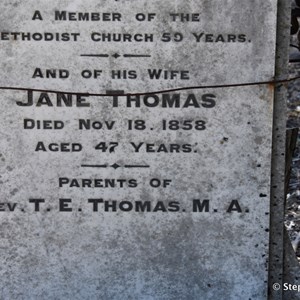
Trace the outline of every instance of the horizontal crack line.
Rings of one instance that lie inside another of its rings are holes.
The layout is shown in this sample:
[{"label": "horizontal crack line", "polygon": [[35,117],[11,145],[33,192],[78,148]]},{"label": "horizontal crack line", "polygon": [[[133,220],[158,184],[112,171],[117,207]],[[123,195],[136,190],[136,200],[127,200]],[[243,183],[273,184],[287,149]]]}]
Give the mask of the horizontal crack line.
[{"label": "horizontal crack line", "polygon": [[202,85],[196,86],[182,87],[170,89],[166,89],[148,92],[132,93],[111,94],[103,93],[99,93],[77,92],[70,92],[58,90],[44,89],[30,88],[16,87],[8,86],[10,87],[0,86],[0,90],[5,90],[26,91],[35,92],[56,93],[74,95],[97,96],[107,97],[108,96],[138,96],[158,94],[174,92],[189,90],[206,89],[229,88],[249,86],[262,85],[273,85],[286,83],[294,81],[300,78],[300,76],[292,77],[293,78],[275,80],[267,81],[251,82],[231,84],[209,85]]}]

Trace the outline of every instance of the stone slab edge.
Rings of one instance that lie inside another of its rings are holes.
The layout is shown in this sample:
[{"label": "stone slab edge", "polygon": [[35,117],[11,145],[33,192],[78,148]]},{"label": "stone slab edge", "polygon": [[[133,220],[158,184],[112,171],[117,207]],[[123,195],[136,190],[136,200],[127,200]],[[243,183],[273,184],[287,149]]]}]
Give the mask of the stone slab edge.
[{"label": "stone slab edge", "polygon": [[[297,264],[295,256],[291,251],[291,246],[284,228],[285,194],[285,154],[286,132],[286,106],[287,84],[280,84],[275,87],[273,133],[271,185],[270,222],[270,244],[269,267],[268,300],[283,300],[300,299],[300,294],[296,294],[290,295],[282,290],[276,291],[272,288],[274,283],[278,283],[282,286],[286,282],[297,284],[296,279],[300,272],[300,268]],[[276,57],[275,72],[275,79],[282,79],[288,77],[288,65],[290,30],[290,24],[291,8],[289,0],[278,0],[277,27]]]}]

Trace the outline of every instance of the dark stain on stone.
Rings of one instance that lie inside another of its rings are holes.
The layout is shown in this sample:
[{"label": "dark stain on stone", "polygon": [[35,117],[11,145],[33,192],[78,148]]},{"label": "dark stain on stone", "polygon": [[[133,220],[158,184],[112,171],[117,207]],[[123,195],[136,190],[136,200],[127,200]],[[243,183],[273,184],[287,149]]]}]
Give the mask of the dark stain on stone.
[{"label": "dark stain on stone", "polygon": [[12,190],[10,194],[13,196],[18,192],[18,189],[16,188]]},{"label": "dark stain on stone", "polygon": [[262,197],[267,197],[267,195],[262,193],[260,193],[259,197],[264,198]]}]

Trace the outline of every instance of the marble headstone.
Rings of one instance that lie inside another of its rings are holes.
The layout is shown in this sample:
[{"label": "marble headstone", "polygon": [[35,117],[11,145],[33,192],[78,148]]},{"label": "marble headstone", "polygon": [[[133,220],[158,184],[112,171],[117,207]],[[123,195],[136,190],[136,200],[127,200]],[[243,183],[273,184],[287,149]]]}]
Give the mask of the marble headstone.
[{"label": "marble headstone", "polygon": [[269,84],[233,86],[240,84],[273,80],[274,73],[277,1],[215,0],[148,1],[106,0],[101,1],[65,0],[41,1],[1,0],[0,55],[1,65],[0,86],[8,89],[1,90],[0,163],[1,196],[0,209],[0,251],[1,299],[218,299],[266,299],[268,273],[267,266],[268,256],[273,88]]}]

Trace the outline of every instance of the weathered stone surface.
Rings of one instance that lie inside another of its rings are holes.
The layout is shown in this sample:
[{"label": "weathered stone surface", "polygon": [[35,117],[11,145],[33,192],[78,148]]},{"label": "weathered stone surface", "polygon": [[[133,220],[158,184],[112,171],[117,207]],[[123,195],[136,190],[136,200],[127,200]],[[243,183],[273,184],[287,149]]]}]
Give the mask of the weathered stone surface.
[{"label": "weathered stone surface", "polygon": [[[4,211],[1,216],[1,295],[5,299],[264,299],[267,294],[270,187],[273,87],[266,85],[229,88],[208,88],[121,97],[71,95],[68,107],[61,99],[62,95],[37,91],[1,91],[1,192]],[[0,49],[1,67],[0,85],[31,89],[85,93],[103,93],[114,91],[135,94],[202,85],[221,85],[272,80],[274,73],[276,1],[150,1],[109,1],[84,1],[1,1],[2,11]],[[95,39],[106,33],[153,35],[153,42],[103,42],[90,40],[93,33]],[[45,33],[66,33],[78,41],[34,41],[32,33],[44,39]],[[69,74],[68,78],[45,78],[45,69],[65,70],[60,74]],[[166,70],[168,79],[149,79],[149,70]],[[75,21],[85,12],[90,19],[92,12],[100,13],[100,21]],[[172,21],[172,15],[182,13],[194,18],[193,22]],[[66,11],[70,21],[55,20],[55,11]],[[30,42],[18,34],[13,41],[14,32],[31,33]],[[183,41],[162,42],[162,37],[167,40],[170,35]],[[136,21],[136,15],[150,17],[150,21]],[[121,71],[121,79],[112,78],[112,71]],[[96,74],[97,78],[83,78],[81,74],[87,74]],[[102,21],[103,16],[116,21]],[[197,44],[195,34],[201,39]]]}]

